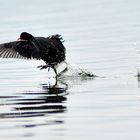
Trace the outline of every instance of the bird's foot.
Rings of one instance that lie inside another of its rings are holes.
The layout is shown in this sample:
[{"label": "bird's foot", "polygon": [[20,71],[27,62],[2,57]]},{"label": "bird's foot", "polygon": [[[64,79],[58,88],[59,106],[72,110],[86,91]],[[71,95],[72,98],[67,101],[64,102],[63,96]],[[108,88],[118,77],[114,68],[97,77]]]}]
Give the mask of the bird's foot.
[{"label": "bird's foot", "polygon": [[58,63],[50,63],[52,64],[41,65],[36,68],[40,68],[40,70],[45,69],[49,68],[48,69],[48,71],[49,71],[51,67],[54,71],[56,76],[56,81],[57,79],[57,71],[55,67],[55,65]]},{"label": "bird's foot", "polygon": [[40,68],[40,70],[45,69],[49,68],[48,69],[49,72],[51,66],[47,64],[48,65],[41,65],[36,68]]}]

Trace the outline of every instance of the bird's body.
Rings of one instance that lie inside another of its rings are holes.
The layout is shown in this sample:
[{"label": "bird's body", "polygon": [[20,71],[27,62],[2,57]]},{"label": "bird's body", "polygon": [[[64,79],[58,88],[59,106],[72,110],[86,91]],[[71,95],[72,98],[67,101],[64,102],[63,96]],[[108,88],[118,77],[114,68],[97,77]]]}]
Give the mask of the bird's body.
[{"label": "bird's body", "polygon": [[0,44],[0,57],[5,58],[17,58],[22,59],[20,58],[30,59],[34,59],[41,60],[45,61],[46,65],[45,66],[41,66],[40,65],[41,69],[50,67],[54,69],[55,73],[57,74],[55,66],[65,60],[65,49],[61,36],[57,34],[46,38],[44,37],[35,37],[28,33],[24,32],[22,34],[21,32],[20,38],[16,41]]}]

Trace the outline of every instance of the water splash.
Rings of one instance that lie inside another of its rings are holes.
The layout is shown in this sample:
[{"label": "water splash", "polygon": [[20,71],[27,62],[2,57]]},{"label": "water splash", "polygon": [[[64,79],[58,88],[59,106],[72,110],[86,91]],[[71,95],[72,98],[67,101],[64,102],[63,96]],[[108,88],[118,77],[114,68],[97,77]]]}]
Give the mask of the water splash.
[{"label": "water splash", "polygon": [[57,68],[59,74],[57,75],[64,77],[64,76],[67,77],[65,76],[70,77],[86,77],[89,78],[87,77],[91,78],[98,77],[95,75],[91,72],[90,72],[87,70],[75,64],[72,64],[64,62],[60,64]]}]

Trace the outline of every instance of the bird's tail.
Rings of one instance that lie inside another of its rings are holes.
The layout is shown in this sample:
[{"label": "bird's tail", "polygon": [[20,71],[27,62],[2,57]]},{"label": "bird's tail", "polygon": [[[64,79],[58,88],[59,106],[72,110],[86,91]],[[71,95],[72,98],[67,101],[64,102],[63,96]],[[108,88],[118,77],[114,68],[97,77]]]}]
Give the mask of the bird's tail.
[{"label": "bird's tail", "polygon": [[50,36],[51,39],[54,39],[61,42],[62,43],[65,41],[61,35],[57,34]]}]

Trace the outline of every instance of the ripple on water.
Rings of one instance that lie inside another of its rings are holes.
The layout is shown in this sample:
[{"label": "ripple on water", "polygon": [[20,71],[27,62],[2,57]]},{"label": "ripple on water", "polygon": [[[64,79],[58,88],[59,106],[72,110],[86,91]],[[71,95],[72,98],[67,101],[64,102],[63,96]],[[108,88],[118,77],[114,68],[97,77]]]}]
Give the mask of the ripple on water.
[{"label": "ripple on water", "polygon": [[[0,137],[6,138],[11,137],[20,137],[25,133],[26,135],[26,131],[24,131],[24,128],[32,128],[40,126],[61,124],[64,122],[62,113],[63,115],[67,110],[65,103],[67,100],[68,91],[67,93],[67,87],[65,84],[63,87],[56,85],[58,86],[51,86],[47,84],[43,84],[41,85],[40,86],[41,90],[37,91],[17,93],[10,95],[5,96],[1,95],[0,98],[0,120],[1,124],[0,129],[1,130]],[[12,129],[5,137],[4,133],[8,130],[11,130]],[[21,134],[21,130],[23,131]]]}]

